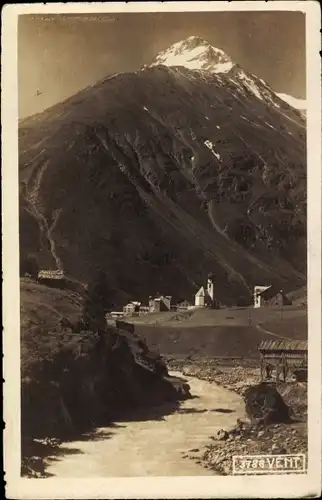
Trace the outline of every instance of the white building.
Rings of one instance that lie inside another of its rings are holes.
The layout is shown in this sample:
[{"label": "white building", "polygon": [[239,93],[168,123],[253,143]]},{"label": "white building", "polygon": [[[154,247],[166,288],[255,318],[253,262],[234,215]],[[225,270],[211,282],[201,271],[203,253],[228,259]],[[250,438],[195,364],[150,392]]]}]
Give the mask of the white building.
[{"label": "white building", "polygon": [[141,303],[142,302],[135,301],[131,301],[131,302],[123,307],[123,313],[126,315],[131,315],[137,312],[138,314]]},{"label": "white building", "polygon": [[214,281],[212,276],[209,276],[207,282],[207,287],[201,286],[197,293],[195,295],[195,306],[198,307],[205,307],[209,304],[212,304],[214,301]]},{"label": "white building", "polygon": [[271,285],[267,285],[265,286],[255,286],[254,289],[254,308],[258,308],[261,307],[262,298],[261,293],[267,290],[271,287]]},{"label": "white building", "polygon": [[203,286],[201,286],[201,287],[195,295],[195,306],[199,307],[203,307],[205,306],[205,302],[206,292]]},{"label": "white building", "polygon": [[208,294],[211,299],[212,303],[214,300],[214,281],[212,276],[209,276],[207,282],[207,290]]}]

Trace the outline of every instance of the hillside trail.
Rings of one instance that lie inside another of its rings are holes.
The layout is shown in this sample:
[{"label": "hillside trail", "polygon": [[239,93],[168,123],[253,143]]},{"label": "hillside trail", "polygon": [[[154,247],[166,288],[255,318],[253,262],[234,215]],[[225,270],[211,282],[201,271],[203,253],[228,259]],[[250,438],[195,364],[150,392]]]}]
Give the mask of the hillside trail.
[{"label": "hillside trail", "polygon": [[[57,478],[123,477],[144,476],[163,476],[214,475],[212,471],[206,469],[185,455],[201,456],[202,448],[209,443],[210,439],[220,429],[229,429],[235,425],[237,418],[244,417],[244,404],[242,398],[237,394],[222,388],[213,382],[209,382],[192,377],[184,377],[190,385],[193,398],[182,402],[180,409],[171,414],[163,416],[157,419],[120,422],[116,428],[102,428],[96,429],[91,439],[62,443],[60,454],[47,462],[46,473]],[[182,376],[180,372],[173,372],[172,375]],[[162,416],[162,406],[159,413]]]},{"label": "hillside trail", "polygon": [[279,334],[277,334],[269,330],[268,330],[261,325],[261,323],[258,323],[256,326],[256,328],[260,331],[276,338],[280,340],[282,339],[285,340],[293,340],[288,337],[282,336]]}]

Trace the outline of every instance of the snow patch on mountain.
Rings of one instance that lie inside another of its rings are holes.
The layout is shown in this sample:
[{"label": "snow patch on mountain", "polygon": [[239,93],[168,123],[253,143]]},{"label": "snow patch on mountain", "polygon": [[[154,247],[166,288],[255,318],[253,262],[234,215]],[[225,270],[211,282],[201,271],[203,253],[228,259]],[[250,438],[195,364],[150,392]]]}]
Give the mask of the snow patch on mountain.
[{"label": "snow patch on mountain", "polygon": [[192,36],[187,39],[173,44],[167,49],[158,54],[150,66],[164,65],[169,67],[174,66],[183,66],[191,70],[204,70],[213,73],[226,73],[230,71],[235,64],[225,52],[218,48],[211,46],[208,42],[197,36]]},{"label": "snow patch on mountain", "polygon": [[263,100],[263,98],[260,91],[258,87],[255,83],[253,79],[246,75],[243,71],[239,71],[238,76],[238,80],[241,81],[244,86],[245,87],[251,92],[256,95],[259,99]]},{"label": "snow patch on mountain", "polygon": [[263,122],[269,127],[275,130],[277,129],[274,127],[266,121]]},{"label": "snow patch on mountain", "polygon": [[307,103],[305,99],[299,99],[287,94],[281,93],[277,93],[277,96],[281,99],[288,103],[288,104],[296,109],[301,110],[306,110],[307,106]]},{"label": "snow patch on mountain", "polygon": [[[285,94],[278,94],[262,79],[244,70],[237,64],[222,50],[211,45],[199,36],[190,36],[189,38],[175,43],[165,50],[159,53],[154,59],[149,67],[153,67],[161,65],[169,67],[171,72],[178,72],[193,83],[200,80],[209,81],[209,76],[215,73],[216,85],[219,87],[224,87],[229,83],[229,91],[236,99],[244,98],[245,94],[252,101],[253,96],[259,100],[264,105],[272,106],[289,120],[293,120],[281,102],[281,99],[285,101],[291,106],[299,110],[303,118],[305,118],[306,101],[294,98]],[[184,67],[192,71],[181,72],[179,67]]]},{"label": "snow patch on mountain", "polygon": [[226,73],[230,71],[234,65],[234,63],[230,61],[226,62],[218,63],[215,68],[215,71],[212,72],[219,73]]},{"label": "snow patch on mountain", "polygon": [[207,140],[204,141],[205,146],[208,147],[208,148],[212,153],[218,160],[221,160],[221,158],[220,154],[216,151],[212,142],[207,139]]}]

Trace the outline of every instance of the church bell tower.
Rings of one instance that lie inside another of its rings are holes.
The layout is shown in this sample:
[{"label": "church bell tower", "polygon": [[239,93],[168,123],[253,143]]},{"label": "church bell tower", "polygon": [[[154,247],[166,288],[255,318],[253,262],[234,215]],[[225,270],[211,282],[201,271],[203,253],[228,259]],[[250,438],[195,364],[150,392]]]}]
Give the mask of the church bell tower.
[{"label": "church bell tower", "polygon": [[209,274],[208,276],[207,285],[207,291],[212,301],[214,301],[214,279],[213,274]]}]

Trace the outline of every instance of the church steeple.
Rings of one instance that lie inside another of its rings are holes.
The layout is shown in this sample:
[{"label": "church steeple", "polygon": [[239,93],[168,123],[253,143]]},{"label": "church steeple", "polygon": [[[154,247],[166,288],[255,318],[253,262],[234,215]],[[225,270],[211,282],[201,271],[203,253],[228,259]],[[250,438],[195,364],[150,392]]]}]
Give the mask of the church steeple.
[{"label": "church steeple", "polygon": [[211,272],[208,276],[207,285],[207,291],[212,301],[214,300],[214,277],[212,273]]}]

